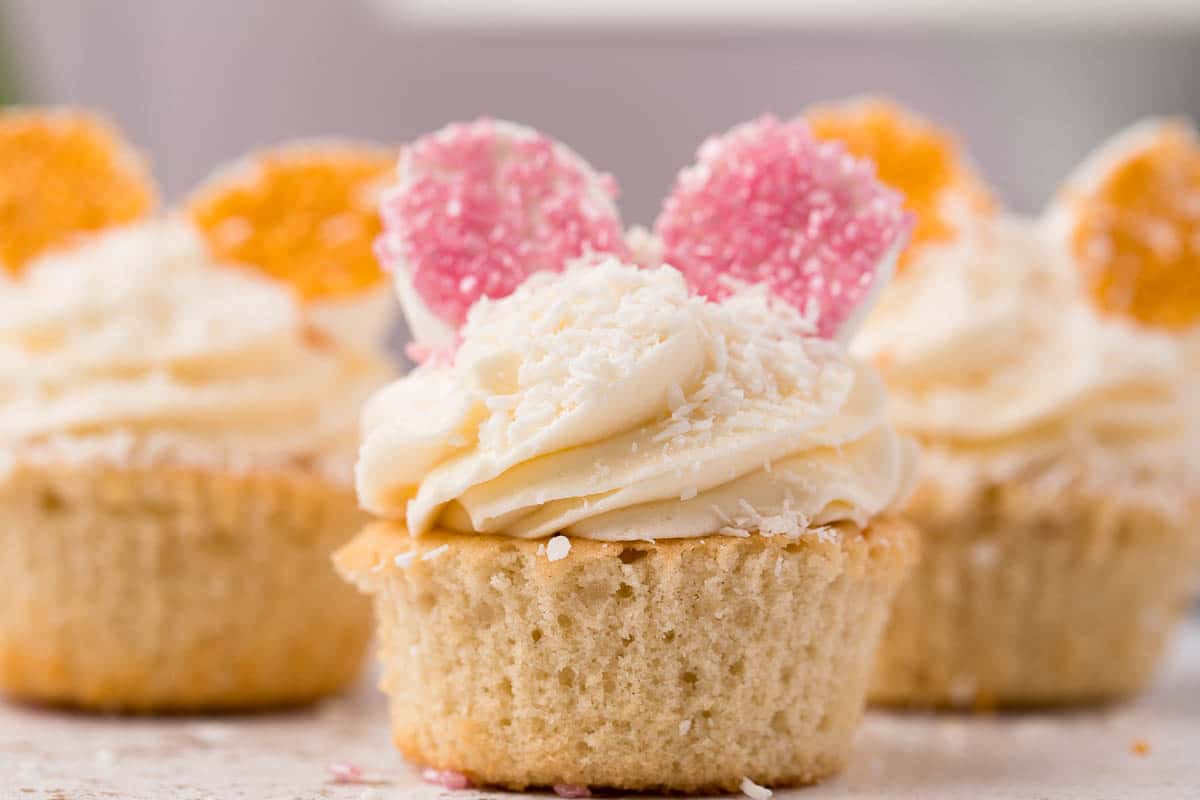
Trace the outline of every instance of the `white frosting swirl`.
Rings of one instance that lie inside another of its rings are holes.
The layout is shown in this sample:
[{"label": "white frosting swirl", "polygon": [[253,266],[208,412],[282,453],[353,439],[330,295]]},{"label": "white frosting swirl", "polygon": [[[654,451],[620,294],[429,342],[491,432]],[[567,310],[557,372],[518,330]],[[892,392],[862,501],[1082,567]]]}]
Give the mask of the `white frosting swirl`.
[{"label": "white frosting swirl", "polygon": [[78,249],[41,260],[19,281],[0,286],[0,444],[11,447],[69,440],[96,451],[96,440],[151,442],[157,456],[251,466],[288,461],[343,472],[347,478],[357,440],[357,417],[363,401],[391,375],[381,360],[367,349],[332,339],[308,323],[288,289],[246,269],[213,264],[197,236],[181,222],[155,222],[112,231]]},{"label": "white frosting swirl", "polygon": [[506,300],[479,303],[470,314],[454,364],[426,364],[375,396],[364,415],[365,438],[357,470],[360,499],[370,511],[405,519],[417,535],[435,527],[536,539],[556,532],[609,541],[750,533],[793,534],[841,520],[863,525],[905,491],[912,456],[909,446],[885,424],[882,386],[876,375],[833,343],[811,337],[811,328],[794,310],[768,300],[764,290],[748,290],[719,304],[690,296],[680,273],[668,267],[643,271],[611,261],[557,275],[535,275]]},{"label": "white frosting swirl", "polygon": [[1179,337],[1094,311],[1072,265],[1045,243],[1035,224],[1013,218],[983,224],[958,244],[929,251],[889,288],[855,345],[855,350],[876,363],[890,392],[890,416],[899,429],[939,445],[986,450],[992,462],[1009,470],[1070,455],[1120,465],[1121,470],[1200,473],[1195,382],[1189,379],[1186,352]]}]

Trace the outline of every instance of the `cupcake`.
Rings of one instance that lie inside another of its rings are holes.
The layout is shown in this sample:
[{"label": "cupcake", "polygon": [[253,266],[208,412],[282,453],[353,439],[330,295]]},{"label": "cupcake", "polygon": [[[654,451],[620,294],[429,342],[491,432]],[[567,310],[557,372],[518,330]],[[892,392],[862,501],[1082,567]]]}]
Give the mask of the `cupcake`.
[{"label": "cupcake", "polygon": [[[1194,222],[1177,222],[1188,197],[1196,197],[1196,145],[1166,147],[1165,139],[1192,141],[1175,126],[1153,126],[1104,150],[1067,183],[1044,221],[984,212],[941,242],[920,242],[855,342],[859,352],[877,365],[891,394],[889,417],[896,427],[920,441],[922,456],[917,485],[903,516],[922,533],[922,560],[900,594],[882,643],[871,687],[871,699],[884,704],[993,707],[1060,705],[1115,699],[1141,690],[1151,678],[1171,632],[1190,602],[1200,550],[1200,427],[1195,418],[1196,389],[1187,369],[1186,330],[1199,320]],[[948,151],[949,172],[964,172],[970,166]],[[890,125],[914,135],[906,117],[896,114]]]},{"label": "cupcake", "polygon": [[[551,785],[566,796],[585,796],[589,788],[701,792],[811,782],[836,772],[846,760],[861,713],[871,657],[894,593],[913,560],[913,534],[883,512],[905,491],[912,452],[885,422],[881,381],[835,341],[856,309],[823,296],[835,275],[849,295],[865,301],[881,261],[894,254],[908,224],[897,199],[838,147],[818,145],[802,125],[767,118],[705,144],[698,167],[684,172],[656,227],[666,248],[688,258],[685,268],[631,266],[610,206],[596,201],[586,172],[571,160],[540,171],[559,145],[533,133],[529,155],[516,154],[493,122],[454,127],[414,145],[385,219],[391,241],[381,252],[419,261],[392,265],[400,282],[427,271],[455,345],[377,394],[366,409],[356,482],[363,505],[381,518],[335,556],[339,571],[374,599],[394,741],[406,757],[445,779],[514,788]],[[526,247],[514,240],[509,273],[488,284],[488,229],[500,220],[538,237]],[[572,238],[548,248],[554,214],[572,221]],[[454,292],[481,282],[499,291],[469,301]],[[740,250],[762,245],[759,280]],[[439,171],[410,162],[434,150]],[[466,306],[466,324],[455,330],[452,316]]]},{"label": "cupcake", "polygon": [[[315,330],[285,275],[216,261],[199,232],[183,219],[158,220],[144,215],[28,262],[0,292],[0,572],[0,690],[17,699],[95,709],[154,711],[261,707],[303,702],[334,691],[357,676],[370,629],[369,607],[328,569],[328,555],[362,524],[351,481],[359,411],[365,398],[391,374],[374,352]],[[69,230],[75,217],[57,218],[56,196],[101,189],[90,163],[69,158],[39,177],[46,185],[28,187],[22,220]]]}]

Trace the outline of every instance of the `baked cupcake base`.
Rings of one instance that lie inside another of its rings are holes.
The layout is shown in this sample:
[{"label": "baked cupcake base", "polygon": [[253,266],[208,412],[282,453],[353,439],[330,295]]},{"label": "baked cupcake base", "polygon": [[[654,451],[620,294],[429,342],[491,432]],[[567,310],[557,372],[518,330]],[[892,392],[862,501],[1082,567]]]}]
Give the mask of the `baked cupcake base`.
[{"label": "baked cupcake base", "polygon": [[613,543],[573,539],[567,557],[549,562],[544,542],[436,533],[412,539],[396,524],[376,523],[336,556],[341,571],[374,597],[381,633],[382,687],[389,697],[394,741],[407,758],[422,765],[464,773],[477,783],[517,789],[567,783],[628,790],[707,792],[736,790],[744,776],[767,785],[809,784],[841,769],[860,718],[870,661],[893,595],[913,557],[913,537],[903,525],[880,521],[864,532],[846,527],[821,540],[816,534],[794,540],[756,536]]},{"label": "baked cupcake base", "polygon": [[1142,690],[1151,679],[1171,633],[1190,604],[1200,563],[1200,500],[1180,491],[1127,485],[1109,490],[1087,488],[1044,471],[1005,482],[983,482],[964,492],[950,492],[930,477],[923,480],[904,514],[922,534],[922,559],[900,592],[881,643],[870,691],[871,702],[888,705],[991,708],[1082,704],[1116,699]]},{"label": "baked cupcake base", "polygon": [[334,691],[357,676],[370,631],[370,606],[330,570],[329,554],[363,522],[351,490],[297,471],[236,475],[195,468],[126,469],[106,464],[29,462],[0,471],[0,690],[18,699],[96,709],[149,712],[266,707],[302,703]]}]

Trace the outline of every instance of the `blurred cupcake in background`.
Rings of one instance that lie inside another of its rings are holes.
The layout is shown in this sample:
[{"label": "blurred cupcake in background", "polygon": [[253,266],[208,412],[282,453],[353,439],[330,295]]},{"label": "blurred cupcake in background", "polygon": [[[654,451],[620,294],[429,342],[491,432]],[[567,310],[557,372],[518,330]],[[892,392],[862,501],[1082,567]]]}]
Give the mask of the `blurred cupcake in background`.
[{"label": "blurred cupcake in background", "polygon": [[[150,217],[152,189],[139,170],[113,180],[110,167],[129,147],[99,126],[104,138],[95,157],[51,157],[65,142],[49,135],[19,151],[19,159],[45,162],[36,184],[7,186],[15,172],[3,163],[0,193],[23,198],[17,220],[0,233],[0,247],[19,252],[10,242],[67,242],[82,219],[90,236],[28,261],[0,296],[0,690],[19,699],[100,709],[143,711],[256,707],[304,702],[335,690],[357,676],[369,632],[369,610],[328,568],[328,554],[362,523],[350,477],[360,406],[392,372],[374,349],[320,330],[297,299],[303,289],[322,296],[317,272],[303,272],[296,288],[279,261],[234,265],[217,260],[199,232],[184,219]],[[254,227],[249,237],[270,236],[289,258],[298,251],[288,234],[298,235],[281,208],[269,234]],[[0,151],[42,112],[28,111],[17,126],[0,120]],[[61,197],[90,196],[86,217]],[[331,274],[343,268],[332,258],[322,268]]]},{"label": "blurred cupcake in background", "polygon": [[[1172,127],[1155,126],[1155,137],[1121,138],[1066,184],[1045,222],[992,213],[993,202],[961,202],[980,193],[969,189],[953,207],[974,209],[950,235],[916,241],[855,346],[878,366],[890,391],[890,419],[923,445],[918,484],[904,514],[923,534],[923,559],[900,594],[880,650],[871,698],[889,704],[992,706],[1048,705],[1106,700],[1144,688],[1191,596],[1200,549],[1200,434],[1184,332],[1198,317],[1196,250],[1188,250],[1186,227],[1171,221],[1186,206],[1184,148],[1142,150]],[[934,171],[892,175],[897,188],[922,197],[931,173],[945,186],[982,186],[949,138],[908,113],[882,106],[871,116],[827,106],[815,128],[881,144],[881,175],[910,152],[938,152]],[[950,230],[942,221],[926,222],[923,230]]]}]

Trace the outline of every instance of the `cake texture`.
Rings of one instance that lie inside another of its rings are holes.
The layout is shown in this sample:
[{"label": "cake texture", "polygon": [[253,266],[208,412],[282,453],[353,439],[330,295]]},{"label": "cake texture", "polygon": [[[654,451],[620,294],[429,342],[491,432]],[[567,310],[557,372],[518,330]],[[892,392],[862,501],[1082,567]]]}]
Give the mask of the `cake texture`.
[{"label": "cake texture", "polygon": [[859,722],[871,657],[892,596],[913,560],[915,537],[903,524],[878,519],[866,531],[844,524],[794,538],[717,536],[645,542],[600,542],[572,537],[567,555],[551,562],[543,542],[435,531],[414,539],[395,523],[376,523],[336,556],[341,572],[373,595],[381,632],[382,688],[389,694],[394,741],[405,756],[421,764],[464,773],[476,782],[514,789],[567,783],[643,791],[735,792],[743,778],[775,786],[814,782],[841,769]]},{"label": "cake texture", "polygon": [[926,447],[926,471],[903,515],[922,533],[922,558],[899,593],[882,642],[871,684],[871,701],[879,704],[977,708],[1059,705],[1109,701],[1136,693],[1148,685],[1171,634],[1191,603],[1200,564],[1200,496],[1160,481],[1154,486],[1138,485],[1132,476],[1114,486],[1088,478],[1076,464],[1071,475],[1063,464],[1045,465],[1004,479],[975,477],[969,486],[954,485],[937,476],[963,472],[962,455]]},{"label": "cake texture", "polygon": [[131,468],[89,459],[76,463],[17,455],[0,475],[0,690],[18,699],[99,710],[146,712],[255,708],[303,703],[336,690],[357,676],[370,633],[369,608],[329,570],[328,555],[363,521],[351,490],[298,470],[238,474],[194,466]]}]

